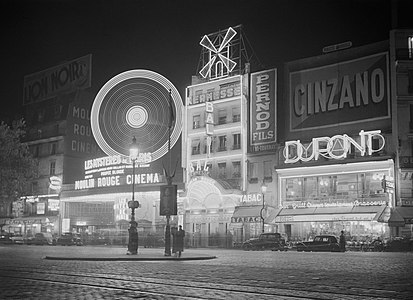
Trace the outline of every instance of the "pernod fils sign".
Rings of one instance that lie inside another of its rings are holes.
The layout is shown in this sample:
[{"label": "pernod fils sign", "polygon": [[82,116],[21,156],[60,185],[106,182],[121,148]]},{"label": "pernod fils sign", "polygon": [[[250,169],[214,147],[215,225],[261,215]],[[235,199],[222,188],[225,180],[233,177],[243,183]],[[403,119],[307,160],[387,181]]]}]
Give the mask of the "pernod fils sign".
[{"label": "pernod fils sign", "polygon": [[359,152],[361,156],[370,155],[383,149],[385,144],[385,138],[380,134],[381,130],[369,131],[365,131],[361,130],[359,134],[360,138],[360,142],[345,134],[343,135],[336,135],[332,137],[323,137],[313,138],[309,144],[302,144],[299,140],[286,142],[284,151],[285,163],[295,163],[300,161],[307,162],[313,160],[318,160],[320,156],[330,159],[345,159],[349,153],[352,146],[354,147],[355,151]]},{"label": "pernod fils sign", "polygon": [[254,152],[271,151],[275,150],[276,134],[276,69],[251,74],[251,90],[250,113],[250,152]]}]

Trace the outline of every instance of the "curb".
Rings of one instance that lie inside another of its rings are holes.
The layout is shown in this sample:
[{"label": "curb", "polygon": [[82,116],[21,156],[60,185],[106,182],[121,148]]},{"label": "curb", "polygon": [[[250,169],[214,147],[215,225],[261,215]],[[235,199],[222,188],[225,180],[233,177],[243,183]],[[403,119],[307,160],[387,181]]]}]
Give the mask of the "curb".
[{"label": "curb", "polygon": [[216,256],[194,257],[180,257],[182,258],[174,257],[141,257],[137,256],[115,257],[60,257],[50,256],[46,256],[42,259],[51,260],[60,260],[93,261],[177,261],[204,260],[208,260],[217,258]]}]

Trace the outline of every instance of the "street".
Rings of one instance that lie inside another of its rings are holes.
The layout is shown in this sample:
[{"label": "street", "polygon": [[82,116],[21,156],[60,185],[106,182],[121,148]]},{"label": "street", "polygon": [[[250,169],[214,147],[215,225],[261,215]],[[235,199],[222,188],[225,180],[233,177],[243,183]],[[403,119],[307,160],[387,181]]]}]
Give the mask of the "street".
[{"label": "street", "polygon": [[[200,254],[214,256],[218,258],[208,260],[174,261],[100,261],[48,260],[44,256],[68,254],[78,251],[94,253],[105,251],[108,256],[114,248],[85,246],[81,247],[10,245],[0,245],[0,299],[130,299],[134,298],[151,299],[413,299],[413,253],[363,252],[329,253],[319,253],[227,250],[221,249],[185,249],[183,256]],[[163,254],[163,248],[139,249],[140,253],[154,253],[158,255]]]}]

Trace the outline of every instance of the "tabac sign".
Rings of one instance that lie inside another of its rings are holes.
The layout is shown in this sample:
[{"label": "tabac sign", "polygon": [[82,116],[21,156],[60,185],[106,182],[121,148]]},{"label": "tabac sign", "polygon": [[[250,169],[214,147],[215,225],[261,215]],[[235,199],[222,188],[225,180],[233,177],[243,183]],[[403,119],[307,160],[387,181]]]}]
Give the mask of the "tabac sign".
[{"label": "tabac sign", "polygon": [[251,86],[250,109],[250,135],[250,152],[252,153],[256,152],[271,151],[275,151],[276,135],[276,69],[269,70],[251,74]]}]

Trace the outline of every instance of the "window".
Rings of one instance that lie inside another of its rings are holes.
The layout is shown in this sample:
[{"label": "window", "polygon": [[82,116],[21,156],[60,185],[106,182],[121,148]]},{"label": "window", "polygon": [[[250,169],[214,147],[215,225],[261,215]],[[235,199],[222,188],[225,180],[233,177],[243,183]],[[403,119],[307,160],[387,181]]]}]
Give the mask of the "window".
[{"label": "window", "polygon": [[273,181],[272,180],[272,162],[270,161],[264,161],[263,165],[264,167],[264,181],[269,182]]},{"label": "window", "polygon": [[236,162],[232,162],[233,168],[233,177],[236,178],[240,178],[241,176],[241,165],[240,161],[234,161]]},{"label": "window", "polygon": [[219,136],[219,146],[218,151],[225,151],[226,149],[226,136]]},{"label": "window", "polygon": [[219,177],[220,178],[226,178],[226,163],[224,162],[222,163],[218,163]]},{"label": "window", "polygon": [[225,109],[220,109],[218,112],[218,124],[226,124],[227,114]]},{"label": "window", "polygon": [[56,153],[57,147],[57,143],[51,143],[50,146],[50,155],[55,155]]},{"label": "window", "polygon": [[34,145],[33,150],[33,157],[39,157],[40,151],[40,145]]},{"label": "window", "polygon": [[200,128],[200,115],[198,114],[199,115],[194,115],[193,118],[193,129]]},{"label": "window", "polygon": [[38,182],[32,182],[31,185],[31,190],[32,194],[37,194],[38,192]]},{"label": "window", "polygon": [[258,163],[256,162],[253,162],[249,163],[249,179],[250,183],[257,183],[258,181],[258,169],[259,171]]},{"label": "window", "polygon": [[198,139],[196,139],[192,141],[192,155],[195,155],[200,154],[200,140]]},{"label": "window", "polygon": [[412,59],[413,57],[413,36],[409,37],[408,38],[408,51],[409,59]]},{"label": "window", "polygon": [[56,173],[56,161],[51,161],[50,164],[50,175],[55,175]]},{"label": "window", "polygon": [[233,108],[232,109],[232,122],[240,122],[241,120],[240,108],[239,107],[235,107]]},{"label": "window", "polygon": [[212,153],[213,151],[214,138],[211,137],[211,143],[209,149],[209,153],[208,152],[208,138],[205,138],[204,149],[204,153],[207,154],[208,154]]},{"label": "window", "polygon": [[240,133],[236,133],[238,134],[233,134],[233,148],[234,150],[242,148],[241,147]]}]

